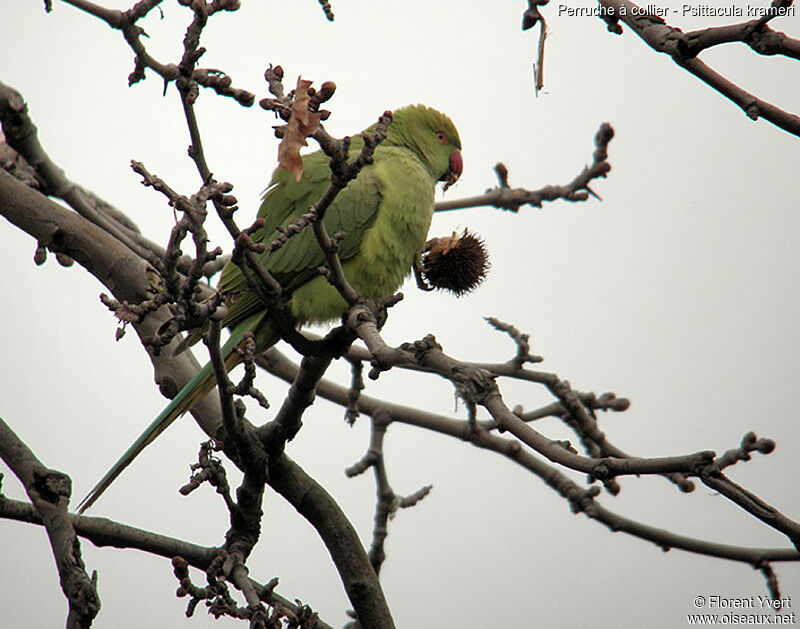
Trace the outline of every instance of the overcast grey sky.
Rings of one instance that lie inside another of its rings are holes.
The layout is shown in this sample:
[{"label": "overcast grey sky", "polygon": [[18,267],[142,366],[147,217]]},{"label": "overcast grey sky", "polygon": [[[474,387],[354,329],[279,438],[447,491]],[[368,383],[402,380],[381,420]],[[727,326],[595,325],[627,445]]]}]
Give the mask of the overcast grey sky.
[{"label": "overcast grey sky", "polygon": [[[282,64],[288,78],[336,81],[328,130],[338,135],[357,133],[387,109],[419,101],[447,112],[458,126],[464,148],[464,176],[445,198],[478,194],[495,183],[492,167],[500,159],[508,165],[512,184],[533,188],[568,182],[591,157],[593,134],[603,120],[614,125],[609,178],[592,186],[604,201],[525,208],[517,215],[484,208],[436,215],[430,233],[438,236],[466,226],[484,236],[492,257],[492,273],[477,293],[462,299],[422,293],[409,282],[383,333],[394,344],[434,333],[449,354],[463,359],[506,360],[515,348],[481,319],[490,314],[528,331],[545,370],[555,371],[579,390],[612,391],[633,401],[628,413],[600,416],[601,427],[615,444],[634,455],[655,456],[734,448],[748,429],[777,441],[776,451],[730,469],[730,476],[793,519],[800,517],[797,416],[800,295],[797,244],[800,142],[766,122],[752,122],[740,110],[628,32],[611,36],[599,18],[560,16],[557,2],[543,8],[549,19],[544,93],[534,98],[532,71],[537,36],[519,29],[524,2],[332,1],[336,22],[328,24],[315,0],[290,2],[244,2],[240,11],[215,17],[203,34],[204,65],[228,71],[236,85],[264,96],[263,70],[268,63]],[[387,468],[395,491],[404,495],[432,482],[432,495],[391,521],[381,581],[399,627],[496,627],[683,626],[698,594],[743,597],[767,594],[762,577],[745,565],[660,549],[571,514],[567,504],[539,480],[497,456],[411,427],[392,425],[386,441]],[[0,224],[6,295],[0,315],[4,359],[0,361],[0,413],[46,464],[70,474],[79,500],[166,403],[152,383],[152,369],[133,332],[114,343],[115,321],[97,299],[103,287],[82,269],[33,265],[34,242],[4,221]],[[134,57],[117,32],[59,1],[50,15],[34,0],[0,4],[0,79],[23,93],[46,149],[72,179],[124,209],[151,239],[166,243],[173,213],[128,167],[135,158],[184,194],[200,185],[185,149],[189,141],[176,95],[164,97],[157,76],[128,89]],[[189,417],[172,427],[135,462],[92,510],[94,514],[207,545],[220,544],[227,526],[224,505],[208,487],[182,499],[177,494],[203,435]],[[279,593],[308,603],[329,623],[343,625],[348,602],[325,549],[311,528],[281,498],[267,493],[262,540],[248,562],[254,579],[280,578]],[[234,627],[230,620],[214,622],[201,610],[187,623],[169,562],[132,551],[101,549],[82,544],[88,569],[97,569],[103,608],[94,627]],[[789,547],[788,540],[702,486],[685,496],[662,478],[625,479],[620,497],[600,496],[601,503],[625,516],[682,534],[743,546]],[[234,183],[243,218],[253,215],[276,159],[271,116],[202,91],[197,107],[209,163],[217,178]],[[368,420],[346,428],[340,408],[318,402],[288,452],[336,497],[368,545],[375,497],[371,474],[348,481],[342,471],[361,457],[368,443]],[[67,611],[45,535],[39,528],[0,521],[4,570],[0,578],[0,627],[62,626]],[[800,65],[787,59],[759,57],[741,44],[705,52],[702,58],[741,86],[793,112],[800,112]],[[367,393],[463,418],[446,383],[393,371],[367,386]],[[188,12],[168,1],[144,20],[148,50],[161,61],[178,61]],[[542,389],[501,380],[505,401],[532,409],[551,400]],[[680,2],[664,2],[671,23],[687,30],[744,19],[683,16]],[[783,591],[800,605],[800,566],[775,565]],[[264,373],[258,383],[270,399],[279,400],[287,388]],[[554,439],[572,437],[553,419],[536,426]],[[800,19],[788,16],[772,25],[800,37]],[[23,497],[18,481],[3,468],[5,495]],[[212,225],[212,238],[228,248],[221,226]],[[347,367],[337,364],[331,373],[345,379]],[[749,6],[741,2],[719,2],[711,7]]]}]

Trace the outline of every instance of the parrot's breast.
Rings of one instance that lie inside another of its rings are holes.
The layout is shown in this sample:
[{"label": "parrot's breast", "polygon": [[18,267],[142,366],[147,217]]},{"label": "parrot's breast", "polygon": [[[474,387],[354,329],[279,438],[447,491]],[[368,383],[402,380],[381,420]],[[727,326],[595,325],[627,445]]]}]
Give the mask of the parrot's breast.
[{"label": "parrot's breast", "polygon": [[[420,253],[426,241],[434,206],[434,181],[419,161],[408,152],[398,154],[389,160],[376,161],[375,168],[381,196],[381,202],[375,221],[365,234],[356,254],[343,262],[343,271],[354,289],[362,296],[373,299],[384,299],[395,293],[410,273],[415,259]],[[325,322],[339,317],[346,311],[346,302],[324,277],[316,277],[294,291],[289,305],[297,320],[308,322]]]}]

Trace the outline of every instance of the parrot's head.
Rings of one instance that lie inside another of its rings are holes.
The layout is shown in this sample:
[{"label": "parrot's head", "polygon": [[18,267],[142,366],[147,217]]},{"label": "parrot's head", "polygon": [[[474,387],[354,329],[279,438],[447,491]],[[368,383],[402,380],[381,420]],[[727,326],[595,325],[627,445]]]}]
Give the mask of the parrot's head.
[{"label": "parrot's head", "polygon": [[463,162],[461,152],[461,143],[457,130],[448,116],[434,109],[421,105],[412,105],[395,110],[392,124],[388,127],[385,145],[403,146],[413,151],[431,172],[436,180],[445,182],[445,190],[457,181],[463,171]]}]

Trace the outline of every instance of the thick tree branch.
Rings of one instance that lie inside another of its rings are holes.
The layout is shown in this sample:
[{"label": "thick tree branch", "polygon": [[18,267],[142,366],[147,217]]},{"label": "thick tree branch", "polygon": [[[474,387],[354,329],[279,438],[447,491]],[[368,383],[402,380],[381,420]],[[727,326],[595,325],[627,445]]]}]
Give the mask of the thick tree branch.
[{"label": "thick tree branch", "polygon": [[604,19],[608,22],[610,30],[618,34],[622,32],[619,22],[623,22],[654,50],[670,55],[676,63],[740,107],[751,119],[756,120],[761,117],[791,134],[800,136],[800,118],[756,97],[733,83],[698,59],[692,57],[691,42],[687,43],[683,32],[679,29],[668,25],[659,17],[650,15],[639,6],[627,0],[599,0],[600,6],[605,9]]},{"label": "thick tree branch", "polygon": [[[50,248],[67,253],[99,279],[121,300],[128,299],[135,303],[148,296],[151,289],[147,264],[102,230],[36,192],[7,173],[0,171],[0,214]],[[376,627],[393,627],[389,610],[366,554],[350,524],[333,499],[295,464],[282,455],[275,471],[270,466],[270,485],[290,501],[317,529],[331,552],[354,608],[361,618],[374,618]],[[198,366],[188,351],[174,357],[167,351],[151,357],[164,390],[172,396],[197,372]],[[221,424],[218,398],[210,394],[191,411],[205,432],[211,436],[217,435]],[[140,336],[152,334],[165,320],[158,311],[135,326]],[[340,533],[347,528],[352,534]],[[296,481],[297,487],[290,486]]]},{"label": "thick tree branch", "polygon": [[[586,397],[552,374],[525,369],[523,365],[534,360],[526,339],[517,330],[508,328],[518,345],[517,355],[506,363],[492,366],[464,363],[447,356],[432,336],[397,348],[389,347],[379,335],[387,304],[364,303],[346,282],[336,250],[338,235],[328,235],[322,222],[326,206],[346,183],[334,162],[331,186],[309,221],[328,262],[329,278],[352,307],[341,335],[345,341],[337,351],[333,343],[312,343],[299,334],[283,306],[281,288],[258,258],[265,245],[248,240],[259,224],[241,231],[232,220],[233,206],[211,196],[223,221],[237,242],[234,257],[251,287],[275,317],[285,339],[309,353],[292,376],[292,387],[274,421],[256,430],[243,417],[242,406],[234,403],[233,395],[252,388],[252,350],[248,356],[246,380],[236,388],[229,382],[220,346],[219,316],[210,326],[210,347],[222,405],[215,399],[192,410],[205,430],[216,436],[224,425],[225,451],[246,475],[235,504],[226,488],[231,524],[225,549],[201,549],[211,576],[218,573],[245,593],[248,610],[232,606],[231,612],[259,627],[264,619],[261,603],[272,590],[249,579],[245,561],[259,537],[265,482],[282,495],[316,528],[330,552],[362,627],[393,627],[393,622],[376,575],[382,561],[386,522],[399,503],[388,482],[381,449],[388,421],[422,422],[484,448],[496,451],[535,473],[569,502],[574,512],[584,512],[614,530],[623,530],[658,544],[750,563],[762,571],[776,597],[778,584],[769,561],[798,561],[797,552],[772,549],[743,549],[683,538],[605,512],[595,499],[600,489],[579,487],[538,454],[573,470],[583,471],[613,489],[617,475],[666,472],[690,485],[684,475],[694,475],[755,516],[800,544],[800,526],[720,473],[723,466],[746,460],[755,448],[767,453],[768,441],[745,438],[740,446],[716,458],[713,452],[653,459],[631,457],[614,446],[599,429],[593,408],[612,408],[613,401]],[[465,423],[387,404],[350,391],[345,398],[353,417],[361,410],[373,417],[373,433],[368,452],[352,472],[374,467],[379,494],[371,552],[368,558],[346,516],[324,489],[286,456],[284,446],[299,430],[304,412],[313,402],[315,391],[329,388],[323,376],[332,358],[346,349],[357,333],[368,346],[375,376],[399,364],[447,378],[467,405],[469,418]],[[35,237],[39,251],[46,247],[74,258],[109,287],[119,301],[120,312],[179,286],[175,261],[158,255],[132,226],[82,191],[70,204],[88,220],[54,208],[12,184],[5,172],[0,174],[0,213]],[[137,56],[130,83],[142,80],[148,66],[177,86],[191,139],[190,152],[205,187],[216,185],[205,157],[193,104],[203,85],[248,104],[248,93],[230,89],[230,80],[220,72],[195,67],[204,51],[198,44],[208,17],[219,10],[237,10],[240,0],[214,0],[189,3],[193,14],[180,64],[161,65],[145,51],[138,21],[162,0],[142,0],[128,11],[112,11],[87,0],[64,0],[119,29]],[[498,164],[499,187],[480,197],[437,205],[437,211],[484,204],[515,211],[525,204],[541,207],[544,200],[583,201],[595,195],[588,184],[608,173],[607,146],[614,132],[605,124],[596,135],[593,163],[568,184],[531,191],[509,188],[507,168]],[[692,57],[705,48],[731,39],[734,33],[718,31],[690,39],[690,33],[675,45],[659,28],[681,33],[647,16],[629,25],[645,39],[663,37],[661,51],[739,104],[752,117],[776,118],[784,124],[800,121],[740,90]],[[39,158],[36,145],[25,144],[26,135],[13,126],[25,118],[24,104],[0,85],[0,116],[22,151],[33,158],[35,180],[43,190],[64,189],[65,199],[73,190],[55,167]],[[544,384],[559,401],[525,415],[508,409],[494,380],[498,374]],[[580,456],[568,442],[552,441],[525,422],[544,413],[557,413],[577,434],[589,456]],[[791,54],[795,41],[776,38],[764,19],[743,26],[741,38],[753,47],[756,33],[765,36],[761,54]],[[188,358],[164,359],[150,352],[157,376],[178,366],[176,380],[160,380],[164,391],[175,393],[196,367]],[[164,307],[134,325],[143,340],[161,334],[171,315]],[[200,243],[196,262],[189,265],[189,287],[196,285],[205,261],[205,234],[201,225],[187,228]],[[478,422],[476,409],[479,404],[493,417],[490,422]],[[603,5],[636,6],[622,0],[600,0]],[[425,488],[404,500],[409,505],[423,497]],[[517,439],[507,439],[489,430],[512,433]],[[310,610],[294,607],[295,614],[306,617]],[[346,146],[340,167],[349,167]],[[321,116],[317,101],[309,110]],[[331,19],[329,3],[320,2]],[[775,0],[774,4],[791,4],[791,0]],[[530,0],[529,7],[545,3]],[[159,282],[166,277],[167,291]],[[0,512],[7,504],[0,498]]]},{"label": "thick tree branch", "polygon": [[[37,515],[45,527],[54,556],[62,589],[69,603],[67,629],[82,629],[90,627],[100,608],[100,601],[96,587],[96,572],[91,578],[87,575],[81,553],[80,544],[67,512],[71,489],[71,480],[66,474],[46,468],[8,425],[0,417],[0,456],[24,486]],[[0,497],[0,504],[5,500]]]},{"label": "thick tree branch", "polygon": [[[124,213],[94,193],[67,178],[62,168],[53,162],[39,142],[37,129],[29,115],[22,96],[14,89],[0,83],[0,121],[11,138],[17,138],[13,147],[6,143],[4,153],[11,152],[16,159],[15,167],[24,164],[25,175],[17,168],[10,170],[17,178],[47,195],[62,199],[78,213],[116,237],[122,235],[120,241],[140,255],[156,268],[160,267],[166,251],[163,247],[143,236],[134,221]],[[192,260],[187,256],[182,256],[175,260],[176,268],[181,272],[186,272]],[[208,277],[220,269],[219,261],[203,267],[203,275]],[[4,140],[5,132],[0,139]],[[7,162],[2,165],[7,168]]]},{"label": "thick tree branch", "polygon": [[395,627],[379,582],[355,530],[332,497],[297,465],[285,455],[270,459],[269,474],[269,484],[288,501],[315,527],[325,543],[339,572],[350,600],[362,626],[378,629]]},{"label": "thick tree branch", "polygon": [[767,26],[764,17],[743,23],[703,29],[686,33],[678,46],[685,46],[683,53],[687,58],[695,57],[704,50],[721,44],[737,42],[745,43],[755,52],[762,55],[781,55],[800,60],[800,40],[790,38],[783,33],[774,31]]},{"label": "thick tree branch", "polygon": [[77,212],[112,235],[123,244],[153,265],[158,268],[160,259],[156,252],[158,248],[122,222],[102,210],[108,208],[107,204],[97,204],[97,198],[87,194],[85,190],[68,180],[63,170],[56,165],[45,152],[38,139],[38,132],[27,112],[27,106],[19,93],[0,82],[0,121],[6,140],[11,147],[20,154],[35,171],[43,193],[61,198]]},{"label": "thick tree branch", "polygon": [[[0,171],[0,214],[52,251],[64,253],[81,265],[109,289],[119,302],[137,304],[152,297],[154,291],[159,290],[159,278],[155,270],[137,255],[105,231],[25,185],[4,171]],[[170,357],[177,341],[165,352],[148,352],[155,371],[155,379],[165,396],[171,398],[197,373],[199,365],[189,351],[174,357]],[[212,396],[207,396],[191,410],[202,429],[210,436],[216,435],[220,425],[218,401]],[[163,308],[133,326],[140,338],[145,339],[154,335],[171,315]]]},{"label": "thick tree branch", "polygon": [[[190,565],[199,570],[206,571],[217,556],[220,549],[213,547],[206,547],[119,523],[109,519],[69,513],[67,516],[76,533],[96,546],[139,550],[169,559],[179,556],[186,560]],[[42,525],[43,521],[32,504],[20,501],[0,497],[0,518],[32,524]],[[299,607],[291,601],[281,596],[270,589],[268,597],[264,601],[271,605],[279,605],[296,613],[300,612]],[[330,625],[318,620],[320,629],[331,629]],[[264,586],[252,580],[256,589],[264,591]]]}]

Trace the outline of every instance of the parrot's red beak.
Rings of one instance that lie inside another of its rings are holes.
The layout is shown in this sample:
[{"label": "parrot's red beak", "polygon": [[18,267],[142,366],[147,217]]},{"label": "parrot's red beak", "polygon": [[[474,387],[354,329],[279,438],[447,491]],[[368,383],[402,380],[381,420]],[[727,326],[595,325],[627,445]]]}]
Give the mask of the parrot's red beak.
[{"label": "parrot's red beak", "polygon": [[445,183],[443,190],[445,191],[458,180],[462,173],[463,169],[463,160],[460,151],[457,150],[452,152],[449,158],[449,169],[442,178]]}]

